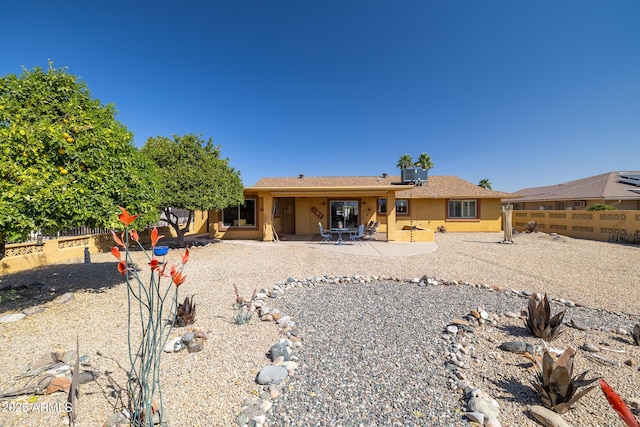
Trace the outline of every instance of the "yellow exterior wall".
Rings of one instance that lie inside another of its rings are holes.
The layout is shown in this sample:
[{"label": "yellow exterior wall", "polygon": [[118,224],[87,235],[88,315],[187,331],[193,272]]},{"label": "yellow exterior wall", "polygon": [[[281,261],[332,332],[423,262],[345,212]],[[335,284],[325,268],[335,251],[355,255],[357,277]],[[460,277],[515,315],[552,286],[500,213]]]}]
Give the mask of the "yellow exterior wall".
[{"label": "yellow exterior wall", "polygon": [[502,217],[500,200],[496,199],[478,199],[479,213],[479,219],[467,220],[447,219],[447,209],[448,201],[443,199],[409,199],[409,215],[396,215],[396,230],[402,230],[413,226],[426,229],[435,230],[440,226],[444,226],[448,232],[496,232],[502,230]]},{"label": "yellow exterior wall", "polygon": [[187,235],[192,234],[205,234],[208,232],[207,230],[209,218],[208,217],[208,211],[195,211],[191,227],[191,231],[187,233]]},{"label": "yellow exterior wall", "polygon": [[[329,228],[329,201],[340,199],[360,200],[359,223],[366,224],[371,221],[380,221],[378,232],[387,234],[387,241],[433,241],[433,232],[441,225],[451,232],[494,232],[502,230],[501,200],[497,199],[478,199],[479,219],[467,220],[447,219],[447,199],[409,199],[409,215],[397,214],[394,209],[389,211],[389,207],[395,207],[395,198],[393,192],[382,195],[358,197],[350,196],[338,196],[334,197],[330,194],[322,197],[308,196],[287,196],[295,201],[295,222],[294,226],[296,235],[311,235],[319,233],[318,222],[322,223],[323,228]],[[282,230],[282,218],[271,218],[274,199],[269,192],[257,196],[245,195],[258,200],[257,227],[249,229],[232,228],[224,229],[219,219],[222,213],[210,212],[211,221],[209,225],[210,235],[215,238],[224,239],[272,240],[271,227],[278,231]],[[386,215],[378,214],[377,198],[386,197],[388,210]],[[313,208],[322,215],[321,219],[313,212]],[[393,228],[388,227],[389,223],[394,224]]]},{"label": "yellow exterior wall", "polygon": [[605,241],[609,240],[613,233],[625,233],[630,236],[640,233],[640,210],[595,211],[547,210],[529,210],[525,211],[519,210],[512,213],[512,224],[519,231],[525,230],[525,225],[530,221],[534,221],[538,224],[537,231],[548,233],[555,233],[571,237]]},{"label": "yellow exterior wall", "polygon": [[[92,236],[80,236],[50,240],[44,240],[42,245],[38,245],[34,242],[7,245],[5,257],[0,260],[0,274],[7,274],[58,263],[72,260],[76,261],[84,259],[85,249],[91,254],[109,251],[111,247],[115,246],[111,234]],[[141,243],[148,249],[150,238],[150,230],[139,233]],[[159,234],[167,237],[171,234],[168,227],[158,227]],[[158,244],[162,245],[162,238]]]},{"label": "yellow exterior wall", "polygon": [[[320,222],[325,229],[329,227],[329,216],[328,212],[329,206],[325,197],[297,197],[295,200],[295,234],[305,235],[310,234],[319,234],[319,228],[318,223]],[[314,208],[324,216],[320,218],[312,212],[312,208]]]}]

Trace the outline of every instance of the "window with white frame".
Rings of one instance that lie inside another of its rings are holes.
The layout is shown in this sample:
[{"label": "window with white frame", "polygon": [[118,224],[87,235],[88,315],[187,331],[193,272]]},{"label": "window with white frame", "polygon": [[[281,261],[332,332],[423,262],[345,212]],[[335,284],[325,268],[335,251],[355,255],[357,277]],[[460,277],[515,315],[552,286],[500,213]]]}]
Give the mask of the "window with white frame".
[{"label": "window with white frame", "polygon": [[449,200],[448,205],[448,217],[456,219],[464,219],[477,218],[477,200]]},{"label": "window with white frame", "polygon": [[255,199],[245,199],[243,203],[236,206],[225,208],[222,213],[222,222],[225,227],[256,227],[256,203]]}]

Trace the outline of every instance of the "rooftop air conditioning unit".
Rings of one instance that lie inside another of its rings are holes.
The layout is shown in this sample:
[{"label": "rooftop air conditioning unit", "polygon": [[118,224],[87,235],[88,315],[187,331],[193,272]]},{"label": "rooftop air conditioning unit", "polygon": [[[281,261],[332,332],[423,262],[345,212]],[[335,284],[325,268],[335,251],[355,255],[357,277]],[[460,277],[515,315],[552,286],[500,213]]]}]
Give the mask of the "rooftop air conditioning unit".
[{"label": "rooftop air conditioning unit", "polygon": [[428,170],[420,168],[406,168],[401,170],[402,178],[402,183],[420,183],[428,181]]}]

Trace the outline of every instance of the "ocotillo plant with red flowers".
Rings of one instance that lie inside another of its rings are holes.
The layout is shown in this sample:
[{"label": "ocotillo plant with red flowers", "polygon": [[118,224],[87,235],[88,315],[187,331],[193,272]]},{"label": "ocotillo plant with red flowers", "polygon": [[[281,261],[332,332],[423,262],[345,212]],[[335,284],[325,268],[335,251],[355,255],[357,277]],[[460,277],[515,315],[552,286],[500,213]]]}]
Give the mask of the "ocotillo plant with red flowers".
[{"label": "ocotillo plant with red flowers", "polygon": [[[128,339],[130,366],[128,385],[131,425],[137,427],[146,425],[153,426],[154,422],[161,423],[163,415],[162,396],[160,385],[160,359],[174,322],[177,311],[178,299],[178,287],[187,279],[183,274],[184,265],[188,261],[189,253],[188,247],[181,257],[180,267],[172,264],[167,272],[167,263],[156,258],[154,249],[160,237],[157,228],[153,228],[151,235],[151,251],[147,252],[139,240],[138,233],[129,226],[139,215],[129,215],[126,209],[122,208],[119,218],[126,228],[119,236],[112,232],[116,245],[110,250],[119,262],[117,268],[126,280],[128,291]],[[142,251],[146,255],[150,271],[149,283],[145,284],[134,264],[129,248],[130,241],[135,243]],[[139,323],[141,330],[141,339],[139,343],[133,341],[132,328]],[[139,319],[131,314],[133,309],[139,312]]]}]

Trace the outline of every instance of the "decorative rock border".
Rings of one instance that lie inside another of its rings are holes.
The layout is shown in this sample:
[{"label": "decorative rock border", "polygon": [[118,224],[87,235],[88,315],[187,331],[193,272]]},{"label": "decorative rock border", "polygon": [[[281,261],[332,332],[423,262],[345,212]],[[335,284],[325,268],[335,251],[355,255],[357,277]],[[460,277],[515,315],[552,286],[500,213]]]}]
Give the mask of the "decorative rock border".
[{"label": "decorative rock border", "polygon": [[[256,295],[258,299],[255,303],[261,321],[272,321],[278,324],[281,334],[285,336],[272,346],[269,352],[272,363],[262,367],[255,380],[263,388],[258,396],[247,399],[243,404],[235,422],[241,427],[263,427],[266,422],[266,415],[279,395],[287,378],[298,366],[299,358],[293,353],[293,349],[301,348],[303,339],[300,331],[290,317],[266,305],[266,300],[278,298],[288,289],[299,287],[313,287],[328,284],[342,284],[393,281],[420,287],[431,286],[471,286],[493,292],[499,292],[515,298],[529,299],[533,293],[529,291],[521,291],[496,285],[474,284],[463,281],[448,281],[425,276],[418,278],[402,278],[386,276],[323,276],[314,276],[299,280],[291,278],[260,290]],[[467,378],[464,372],[474,360],[473,345],[475,329],[482,325],[493,325],[498,323],[491,314],[481,309],[473,309],[462,319],[453,319],[443,330],[442,338],[446,343],[447,348],[445,367],[449,373],[448,384],[452,391],[459,390],[465,395],[466,407],[462,415],[478,425],[486,427],[502,427],[499,420],[500,406],[497,401],[481,389],[475,388]],[[597,311],[630,317],[640,317],[640,314],[636,314],[589,307],[581,303],[563,299],[549,297],[550,302],[570,308],[576,307],[589,308]],[[544,407],[534,406],[536,418],[556,415]],[[572,321],[566,325],[581,330],[589,329]],[[511,318],[519,318],[522,314],[509,312],[502,315]],[[623,328],[618,328],[615,332],[619,334],[630,334]],[[602,326],[602,331],[610,331]],[[554,422],[555,418],[547,422]]]}]

